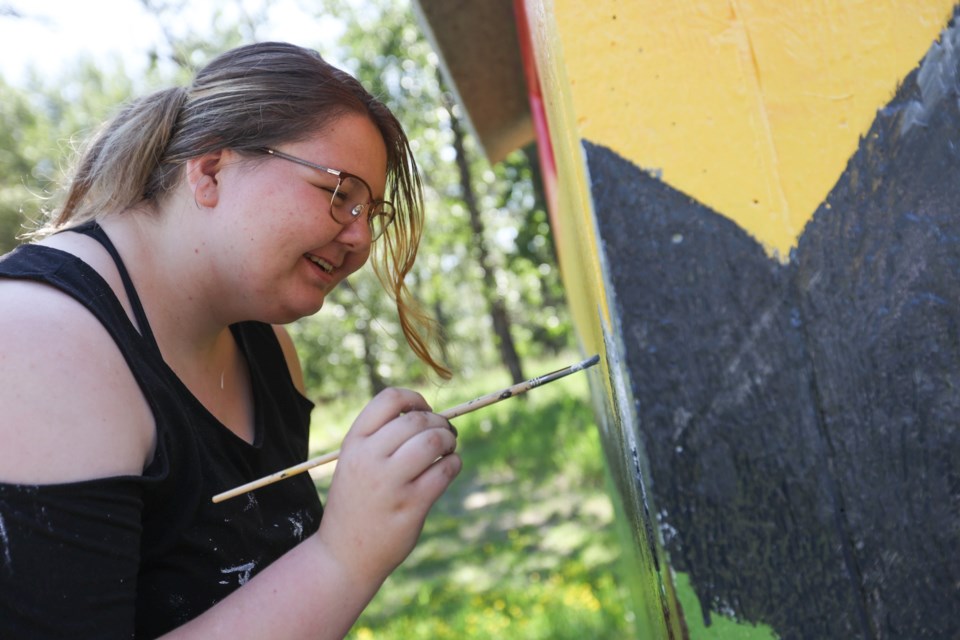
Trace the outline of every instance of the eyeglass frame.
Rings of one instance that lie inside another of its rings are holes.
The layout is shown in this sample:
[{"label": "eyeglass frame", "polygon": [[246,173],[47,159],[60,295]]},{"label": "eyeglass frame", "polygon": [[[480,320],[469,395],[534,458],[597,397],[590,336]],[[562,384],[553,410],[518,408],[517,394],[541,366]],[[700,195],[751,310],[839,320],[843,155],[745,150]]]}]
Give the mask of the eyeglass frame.
[{"label": "eyeglass frame", "polygon": [[[328,213],[333,221],[345,227],[357,221],[365,209],[373,207],[373,211],[368,214],[368,227],[371,232],[371,243],[381,237],[384,231],[393,223],[396,216],[396,209],[392,202],[373,198],[373,191],[369,184],[360,176],[346,171],[330,168],[269,147],[262,147],[260,151],[271,156],[286,160],[337,177],[337,186],[332,190]],[[366,189],[371,198],[368,202],[359,203],[347,211],[351,218],[346,221],[338,220],[334,213],[334,201],[345,178],[352,178],[358,180]],[[381,224],[379,233],[375,233],[372,223],[374,216],[387,217],[386,223]]]}]

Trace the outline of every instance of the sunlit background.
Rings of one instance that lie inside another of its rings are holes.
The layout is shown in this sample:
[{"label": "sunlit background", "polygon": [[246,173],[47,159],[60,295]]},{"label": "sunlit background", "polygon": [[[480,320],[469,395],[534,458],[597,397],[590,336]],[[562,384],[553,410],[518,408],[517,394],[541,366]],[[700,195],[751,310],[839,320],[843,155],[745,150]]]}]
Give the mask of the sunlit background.
[{"label": "sunlit background", "polygon": [[[386,385],[414,386],[439,409],[580,360],[560,279],[533,148],[521,149],[491,167],[471,136],[470,125],[442,82],[437,59],[406,1],[375,0],[261,1],[256,2],[115,0],[93,4],[62,0],[0,1],[0,250],[11,250],[20,235],[55,205],[74,149],[119,102],[157,87],[188,81],[191,71],[221,50],[250,41],[277,39],[312,47],[359,78],[397,113],[412,139],[425,181],[429,224],[410,287],[438,321],[446,338],[441,354],[455,374],[451,382],[437,380],[406,350],[392,309],[370,274],[359,274],[330,297],[321,313],[290,326],[303,361],[309,396],[317,402],[311,444],[316,453],[336,447],[357,411],[374,392]],[[574,377],[457,421],[465,471],[430,515],[420,546],[381,591],[352,633],[351,638],[544,638],[629,638],[632,614],[619,589],[614,569],[619,554],[604,467],[585,378]],[[322,470],[314,476],[323,494],[330,475]]]}]

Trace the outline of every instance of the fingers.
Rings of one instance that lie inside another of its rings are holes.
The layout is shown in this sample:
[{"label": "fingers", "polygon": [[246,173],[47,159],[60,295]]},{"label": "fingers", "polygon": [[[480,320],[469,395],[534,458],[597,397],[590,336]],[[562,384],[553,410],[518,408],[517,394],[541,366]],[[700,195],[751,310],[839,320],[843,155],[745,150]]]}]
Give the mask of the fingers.
[{"label": "fingers", "polygon": [[430,411],[429,405],[415,392],[398,389],[389,389],[379,394],[362,411],[344,442],[325,505],[325,515],[318,533],[325,544],[336,550],[337,557],[348,558],[357,574],[382,577],[406,557],[416,542],[428,511],[462,469],[462,461],[455,451],[457,444],[456,432],[446,419]]},{"label": "fingers", "polygon": [[446,419],[436,414],[426,411],[414,411],[397,417],[386,424],[369,438],[378,452],[385,456],[391,456],[404,444],[421,433],[433,430],[437,430],[456,437],[455,431]]},{"label": "fingers", "polygon": [[456,453],[452,453],[437,460],[432,464],[418,477],[413,481],[414,489],[427,503],[432,505],[443,493],[458,474],[462,467],[462,460]]},{"label": "fingers", "polygon": [[351,433],[360,436],[368,436],[376,432],[385,424],[403,414],[418,411],[430,411],[431,407],[420,394],[407,389],[389,388],[380,392],[360,413],[351,428]]},{"label": "fingers", "polygon": [[379,584],[412,550],[420,534],[427,514],[432,506],[461,470],[462,462],[457,454],[449,454],[429,463],[413,481],[392,483],[386,480],[392,476],[383,463],[362,469],[360,474],[343,476],[343,483],[338,479],[343,468],[338,465],[325,507],[325,512],[317,536],[331,550],[335,556],[350,566],[351,575],[360,577],[369,576],[371,583]]},{"label": "fingers", "polygon": [[459,457],[432,469],[440,460],[452,455],[457,445],[457,432],[447,419],[430,411],[430,407],[420,394],[406,389],[389,388],[378,394],[361,412],[344,442],[340,459],[363,460],[362,465],[378,471],[378,475],[406,485],[425,476],[424,484],[445,486],[458,473],[461,466]]},{"label": "fingers", "polygon": [[[419,476],[430,466],[441,457],[450,455],[456,450],[457,438],[444,419],[434,414],[422,414],[424,418],[411,418],[408,422],[412,424],[437,424],[441,426],[432,426],[413,433],[403,439],[388,456],[391,462],[396,463],[399,467],[407,470],[405,479],[409,481]],[[378,436],[387,434],[387,427]],[[405,431],[398,428],[397,431]]]},{"label": "fingers", "polygon": [[409,445],[408,451],[420,452],[413,457],[400,456],[405,463],[418,468],[413,477],[437,458],[453,451],[456,445],[456,430],[447,419],[430,411],[429,405],[420,394],[406,389],[389,388],[381,392],[363,409],[354,424],[349,435],[351,442],[344,441],[345,446],[361,446],[371,455],[381,458],[391,458],[403,445]]}]

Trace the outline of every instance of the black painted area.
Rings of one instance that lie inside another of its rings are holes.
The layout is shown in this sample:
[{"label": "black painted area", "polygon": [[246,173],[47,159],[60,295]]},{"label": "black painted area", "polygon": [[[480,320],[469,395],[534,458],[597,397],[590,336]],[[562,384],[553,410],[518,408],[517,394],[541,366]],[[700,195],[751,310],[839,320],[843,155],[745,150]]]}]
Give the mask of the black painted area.
[{"label": "black painted area", "polygon": [[639,437],[649,460],[654,505],[672,567],[689,573],[704,609],[770,625],[784,638],[960,638],[960,516],[960,122],[956,28],[944,33],[953,46],[934,45],[921,68],[905,79],[889,106],[882,110],[834,189],[812,217],[787,265],[773,261],[743,229],[602,147],[585,142],[601,239],[606,253],[638,419]]}]

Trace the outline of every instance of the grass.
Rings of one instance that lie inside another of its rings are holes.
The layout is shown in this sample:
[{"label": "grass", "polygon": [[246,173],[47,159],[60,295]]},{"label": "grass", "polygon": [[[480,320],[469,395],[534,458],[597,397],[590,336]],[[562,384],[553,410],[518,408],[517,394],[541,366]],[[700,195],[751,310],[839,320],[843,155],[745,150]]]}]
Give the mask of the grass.
[{"label": "grass", "polygon": [[704,622],[701,606],[690,584],[689,575],[677,572],[675,576],[676,590],[684,613],[689,636],[698,640],[775,640],[779,637],[768,625],[756,625],[743,621],[737,621],[714,612],[711,616],[711,623],[708,627]]},{"label": "grass", "polygon": [[[349,640],[473,639],[575,640],[632,638],[631,614],[615,576],[619,553],[601,448],[584,375],[576,374],[526,394],[453,420],[460,432],[458,450],[464,461],[463,471],[445,495],[433,507],[416,550],[389,579],[348,636]],[[495,372],[457,384],[457,389],[420,390],[437,409],[444,409],[511,384],[505,373]],[[348,404],[318,407],[312,443],[318,452],[337,447],[356,408]],[[530,373],[539,375],[579,360],[573,353],[566,359],[547,364]],[[316,479],[322,494],[329,482],[328,470]]]},{"label": "grass", "polygon": [[[445,495],[434,505],[416,550],[389,579],[348,636],[346,640],[462,640],[620,640],[636,637],[635,618],[624,585],[636,576],[618,576],[622,549],[609,496],[611,491],[584,375],[576,374],[522,395],[453,420],[460,433],[458,450],[464,461],[464,469]],[[718,640],[772,640],[778,636],[768,627],[734,620],[713,611],[711,625],[705,626],[700,605],[686,575],[678,572],[673,578],[690,637]],[[336,448],[362,403],[344,399],[317,408],[311,441],[315,455]],[[438,411],[511,385],[506,373],[496,371],[457,383],[455,389],[420,389]],[[546,363],[530,374],[544,374],[580,359],[574,354]],[[320,468],[313,474],[322,495],[328,486],[333,465]]]}]

